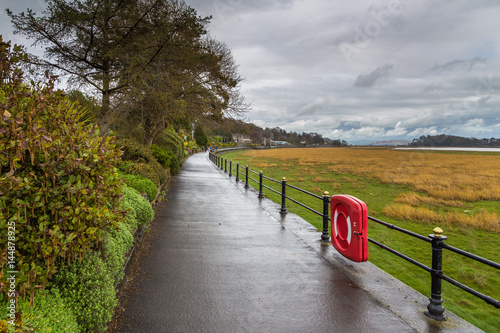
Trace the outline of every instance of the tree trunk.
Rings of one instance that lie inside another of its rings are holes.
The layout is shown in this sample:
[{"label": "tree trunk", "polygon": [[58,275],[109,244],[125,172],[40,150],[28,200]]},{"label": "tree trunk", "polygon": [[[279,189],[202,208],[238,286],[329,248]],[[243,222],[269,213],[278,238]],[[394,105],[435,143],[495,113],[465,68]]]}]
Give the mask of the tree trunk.
[{"label": "tree trunk", "polygon": [[104,71],[103,80],[102,96],[101,109],[100,116],[98,124],[100,129],[100,135],[102,136],[107,135],[111,124],[110,113],[110,87],[109,73]]},{"label": "tree trunk", "polygon": [[144,133],[144,144],[148,146],[151,146],[153,141],[155,127],[151,118],[147,116],[146,115],[143,123]]}]

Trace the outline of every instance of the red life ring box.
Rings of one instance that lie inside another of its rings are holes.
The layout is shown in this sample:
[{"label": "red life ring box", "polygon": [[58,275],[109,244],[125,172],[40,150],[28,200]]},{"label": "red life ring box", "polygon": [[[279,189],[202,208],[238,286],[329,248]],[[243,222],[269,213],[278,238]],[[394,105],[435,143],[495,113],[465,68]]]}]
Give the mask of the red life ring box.
[{"label": "red life ring box", "polygon": [[368,225],[367,220],[368,215],[366,203],[350,195],[335,195],[331,197],[331,216],[332,244],[338,252],[347,258],[355,262],[362,262],[368,260],[368,240],[367,229]]}]

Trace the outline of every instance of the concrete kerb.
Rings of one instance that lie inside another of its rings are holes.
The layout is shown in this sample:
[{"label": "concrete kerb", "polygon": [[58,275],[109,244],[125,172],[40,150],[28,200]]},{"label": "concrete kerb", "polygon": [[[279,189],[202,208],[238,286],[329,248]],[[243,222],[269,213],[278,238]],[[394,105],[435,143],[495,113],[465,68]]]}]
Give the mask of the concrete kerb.
[{"label": "concrete kerb", "polygon": [[[455,332],[484,332],[450,311],[445,310],[446,321],[440,322],[427,317],[424,313],[429,302],[428,296],[423,295],[385,272],[370,262],[356,263],[350,261],[338,253],[330,243],[320,242],[321,232],[306,221],[292,213],[280,214],[280,205],[267,198],[259,199],[257,191],[251,187],[245,190],[243,181],[236,182],[226,176],[239,190],[247,196],[252,203],[258,205],[269,215],[282,225],[282,229],[287,229],[293,233],[306,244],[321,255],[332,265],[347,276],[361,288],[370,294],[384,306],[388,308],[418,332],[438,332],[442,333]],[[225,173],[214,166],[223,176]],[[209,163],[213,165],[208,159]]]}]

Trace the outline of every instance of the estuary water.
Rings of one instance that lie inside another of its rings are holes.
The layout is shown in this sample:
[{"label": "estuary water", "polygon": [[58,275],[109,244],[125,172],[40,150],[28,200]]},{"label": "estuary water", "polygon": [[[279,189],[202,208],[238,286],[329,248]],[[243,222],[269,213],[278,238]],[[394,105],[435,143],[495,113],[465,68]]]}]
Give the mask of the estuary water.
[{"label": "estuary water", "polygon": [[453,147],[399,147],[393,149],[400,150],[426,150],[447,151],[457,151],[476,152],[499,152],[500,154],[500,148],[475,148],[467,147],[469,148]]}]

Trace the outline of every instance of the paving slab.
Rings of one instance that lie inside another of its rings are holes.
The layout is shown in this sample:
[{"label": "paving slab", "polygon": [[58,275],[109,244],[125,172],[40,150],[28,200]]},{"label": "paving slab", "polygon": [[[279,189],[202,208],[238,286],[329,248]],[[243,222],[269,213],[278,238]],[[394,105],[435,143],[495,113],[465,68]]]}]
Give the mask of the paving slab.
[{"label": "paving slab", "polygon": [[[189,157],[169,188],[166,201],[161,203],[147,237],[149,251],[135,262],[133,270],[141,272],[126,289],[128,293],[117,332],[271,332],[479,332],[476,328],[450,313],[453,319],[440,324],[424,316],[426,298],[383,272],[369,263],[356,264],[347,261],[335,251],[331,245],[318,242],[320,235],[315,228],[294,214],[279,215],[279,206],[267,199],[258,199],[253,189],[244,189],[244,184],[228,180],[228,175],[215,168],[208,160],[205,152]],[[387,290],[391,291],[390,296],[383,295]]]}]

